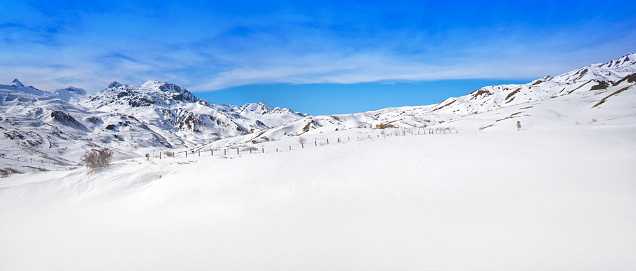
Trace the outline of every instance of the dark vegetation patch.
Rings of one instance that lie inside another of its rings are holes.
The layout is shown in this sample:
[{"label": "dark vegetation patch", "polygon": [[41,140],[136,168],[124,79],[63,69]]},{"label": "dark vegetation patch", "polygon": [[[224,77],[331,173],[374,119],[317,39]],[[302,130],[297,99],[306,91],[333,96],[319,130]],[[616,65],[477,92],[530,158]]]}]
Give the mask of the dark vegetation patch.
[{"label": "dark vegetation patch", "polygon": [[20,171],[12,168],[2,168],[4,169],[0,169],[0,177],[7,177],[13,174],[20,174],[24,173]]},{"label": "dark vegetation patch", "polygon": [[603,98],[591,108],[594,108],[601,105],[602,104],[610,97],[618,94],[629,88],[629,86],[616,91],[609,95]]},{"label": "dark vegetation patch", "polygon": [[588,80],[587,82],[576,88],[568,92],[568,94],[570,94],[584,86],[589,83],[593,81],[594,80]]},{"label": "dark vegetation patch", "polygon": [[618,85],[623,82],[626,81],[629,83],[636,82],[636,73],[633,73],[629,75],[616,82],[613,84],[614,86]]},{"label": "dark vegetation patch", "polygon": [[380,123],[382,124],[378,124],[374,127],[377,129],[396,128],[396,126],[395,126],[390,123]]},{"label": "dark vegetation patch", "polygon": [[508,119],[514,118],[517,115],[522,113],[521,111],[519,112],[514,113],[507,117],[500,119],[496,120],[496,122],[502,121]]},{"label": "dark vegetation patch", "polygon": [[588,71],[588,69],[584,69],[576,73],[579,75],[577,79],[581,79]]},{"label": "dark vegetation patch", "polygon": [[456,100],[454,100],[450,102],[445,105],[439,107],[431,111],[436,111],[448,106],[456,102]]},{"label": "dark vegetation patch", "polygon": [[303,128],[303,132],[308,132],[312,125],[313,123],[313,125],[317,125],[318,124],[314,121],[316,120],[311,120],[310,122],[306,124]]},{"label": "dark vegetation patch", "polygon": [[605,81],[599,81],[597,85],[591,87],[590,90],[596,90],[607,89],[609,87],[609,83]]},{"label": "dark vegetation patch", "polygon": [[484,126],[479,128],[479,130],[483,130],[493,126],[496,124],[489,124],[491,125]]},{"label": "dark vegetation patch", "polygon": [[[505,100],[507,100],[514,96],[515,94],[519,93],[521,88],[518,88],[516,89],[512,92],[508,94],[505,98]],[[511,99],[510,101],[506,101],[509,102],[511,101],[515,98]]]},{"label": "dark vegetation patch", "polygon": [[493,94],[491,92],[486,90],[480,90],[482,89],[478,90],[477,90],[471,93],[472,95],[471,101],[473,99],[479,98],[477,97],[481,96],[489,96]]}]

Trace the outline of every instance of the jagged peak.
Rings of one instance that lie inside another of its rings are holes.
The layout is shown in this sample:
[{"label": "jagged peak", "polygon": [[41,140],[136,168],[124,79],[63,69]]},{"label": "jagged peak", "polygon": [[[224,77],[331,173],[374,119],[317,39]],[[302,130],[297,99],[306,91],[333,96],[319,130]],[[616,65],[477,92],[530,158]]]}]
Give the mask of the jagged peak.
[{"label": "jagged peak", "polygon": [[102,90],[99,94],[91,96],[91,102],[95,102],[103,98],[107,99],[107,103],[127,104],[136,107],[154,105],[170,105],[176,102],[197,103],[206,105],[208,103],[197,98],[186,89],[171,83],[163,82],[156,80],[150,80],[141,85],[134,85],[122,84],[116,81],[112,82],[106,89]]},{"label": "jagged peak", "polygon": [[10,85],[12,86],[19,87],[24,87],[24,86],[17,78],[13,80]]},{"label": "jagged peak", "polygon": [[608,62],[590,65],[592,67],[614,68],[636,65],[636,53],[630,53],[620,58],[608,61]]},{"label": "jagged peak", "polygon": [[148,91],[173,92],[178,93],[188,93],[190,92],[186,89],[172,83],[164,82],[156,80],[149,80],[143,84],[139,86],[139,90]]},{"label": "jagged peak", "polygon": [[268,111],[273,109],[275,108],[263,102],[258,102],[256,103],[247,103],[241,106],[240,109],[243,110],[254,110],[259,109]]},{"label": "jagged peak", "polygon": [[109,84],[107,88],[111,89],[115,89],[121,86],[122,86],[122,84],[116,81],[113,81],[113,82]]},{"label": "jagged peak", "polygon": [[67,91],[76,93],[84,95],[85,93],[86,95],[86,91],[84,89],[71,86],[70,86],[66,88],[63,88],[63,90],[67,90]]}]

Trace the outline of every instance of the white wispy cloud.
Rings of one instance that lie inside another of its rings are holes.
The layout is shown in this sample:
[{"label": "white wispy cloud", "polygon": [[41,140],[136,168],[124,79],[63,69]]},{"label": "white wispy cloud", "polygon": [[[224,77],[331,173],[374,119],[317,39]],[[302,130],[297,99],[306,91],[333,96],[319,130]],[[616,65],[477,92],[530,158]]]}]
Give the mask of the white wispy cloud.
[{"label": "white wispy cloud", "polygon": [[114,80],[136,85],[152,79],[174,82],[195,91],[210,91],[244,85],[276,83],[308,84],[325,83],[351,84],[368,82],[490,78],[528,79],[557,74],[592,63],[606,61],[636,50],[636,31],[630,21],[609,25],[596,22],[578,26],[554,26],[543,29],[535,27],[513,26],[453,28],[432,34],[420,28],[402,27],[387,30],[332,23],[336,14],[322,22],[311,14],[293,13],[278,17],[268,14],[250,17],[199,14],[193,8],[159,16],[150,11],[140,14],[125,12],[119,13],[115,8],[103,13],[83,10],[72,16],[46,14],[30,6],[17,5],[31,15],[26,19],[14,16],[9,18],[13,23],[0,22],[0,63],[0,80],[10,81],[16,76],[27,84],[46,89],[62,88],[71,85],[95,92]]}]

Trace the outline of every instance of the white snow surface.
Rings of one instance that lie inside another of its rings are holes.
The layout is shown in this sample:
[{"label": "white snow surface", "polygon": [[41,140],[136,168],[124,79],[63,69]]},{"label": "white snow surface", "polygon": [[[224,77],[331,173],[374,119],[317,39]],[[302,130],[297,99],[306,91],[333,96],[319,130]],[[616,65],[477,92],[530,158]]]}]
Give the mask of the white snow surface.
[{"label": "white snow surface", "polygon": [[11,176],[3,180],[0,192],[0,269],[5,270],[632,270],[636,265],[636,211],[635,126],[625,127],[578,127],[561,131],[517,131],[486,133],[418,135],[350,142],[288,151],[236,155],[144,160],[120,162],[104,171],[89,176],[82,170]]}]

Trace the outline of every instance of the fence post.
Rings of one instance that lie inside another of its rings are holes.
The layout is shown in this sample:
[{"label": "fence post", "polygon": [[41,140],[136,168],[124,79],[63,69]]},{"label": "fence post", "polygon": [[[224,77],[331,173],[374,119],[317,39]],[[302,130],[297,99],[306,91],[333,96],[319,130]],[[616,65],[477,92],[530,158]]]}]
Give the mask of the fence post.
[{"label": "fence post", "polygon": [[329,141],[327,137],[326,141],[328,145],[329,143]]},{"label": "fence post", "polygon": [[252,148],[250,146],[250,154],[252,154]]},{"label": "fence post", "polygon": [[240,151],[238,146],[237,149],[237,155],[240,155]]},{"label": "fence post", "polygon": [[317,141],[315,139],[315,146],[317,146]]},{"label": "fence post", "polygon": [[213,156],[213,149],[209,150],[211,151],[211,156]]},{"label": "fence post", "polygon": [[262,148],[262,153],[264,153],[264,148]]},{"label": "fence post", "polygon": [[188,155],[187,150],[186,149],[185,154],[186,159]]},{"label": "fence post", "polygon": [[161,156],[162,152],[159,152],[159,158],[161,161],[162,158],[162,154]]},{"label": "fence post", "polygon": [[224,155],[226,155],[226,153],[227,149],[222,150],[224,151]]},{"label": "fence post", "polygon": [[291,146],[289,146],[289,150],[292,150]]},{"label": "fence post", "polygon": [[350,141],[350,137],[346,137],[348,138],[348,141]]},{"label": "fence post", "polygon": [[200,157],[201,155],[200,149],[198,152],[198,156]]}]

